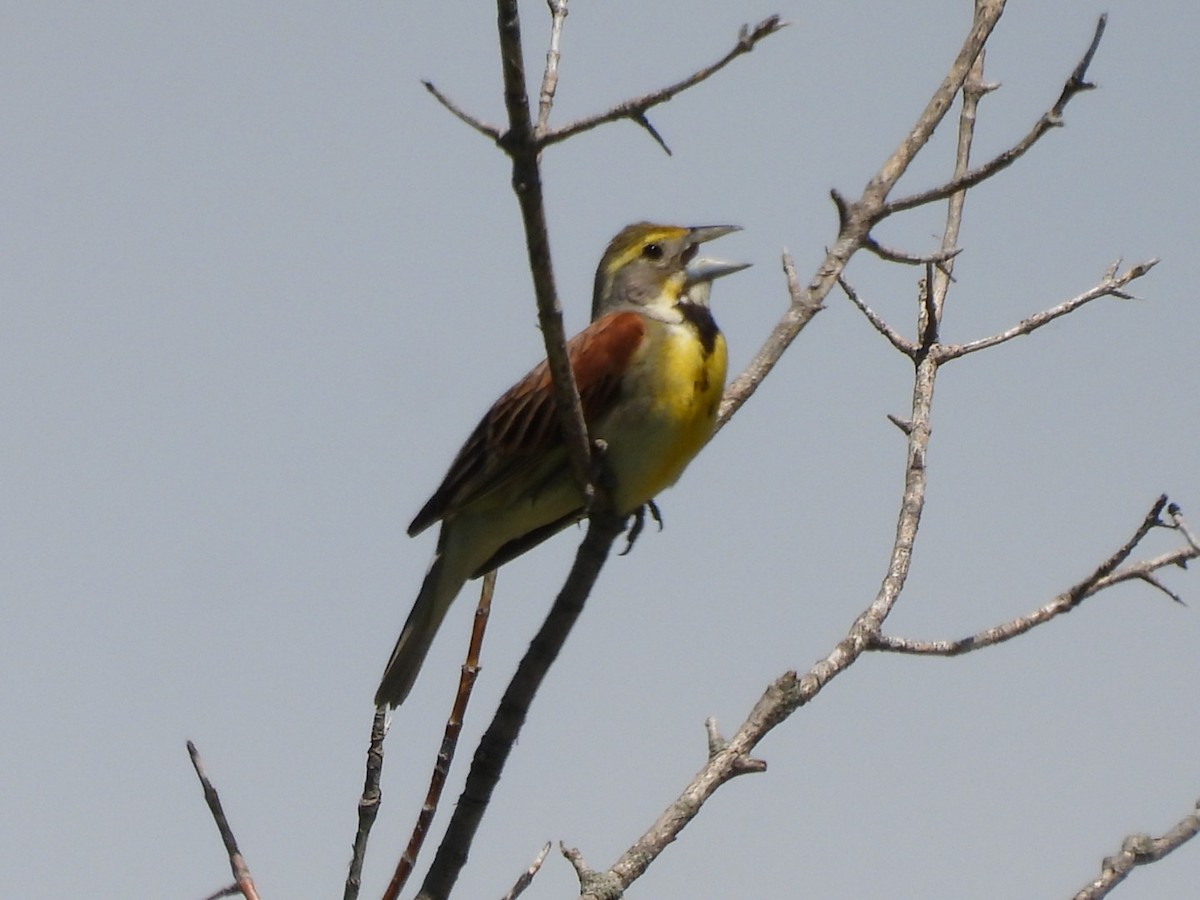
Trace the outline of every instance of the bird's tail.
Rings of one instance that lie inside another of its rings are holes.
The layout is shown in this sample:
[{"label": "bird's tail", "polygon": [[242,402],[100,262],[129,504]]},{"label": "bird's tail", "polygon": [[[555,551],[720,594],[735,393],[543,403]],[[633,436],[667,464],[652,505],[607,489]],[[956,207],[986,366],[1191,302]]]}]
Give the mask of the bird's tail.
[{"label": "bird's tail", "polygon": [[440,547],[421,585],[419,594],[405,623],[385,670],[375,697],[375,705],[397,707],[405,700],[411,689],[446,613],[470,573],[462,570],[466,567],[453,565]]}]

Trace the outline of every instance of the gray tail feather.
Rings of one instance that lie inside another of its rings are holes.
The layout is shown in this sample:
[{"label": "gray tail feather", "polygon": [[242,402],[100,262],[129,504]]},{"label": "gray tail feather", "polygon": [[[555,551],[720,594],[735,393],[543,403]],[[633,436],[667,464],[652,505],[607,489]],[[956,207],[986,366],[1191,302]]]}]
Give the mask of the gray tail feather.
[{"label": "gray tail feather", "polygon": [[407,697],[416,679],[438,629],[450,605],[466,580],[446,572],[445,557],[438,552],[422,584],[421,589],[394,648],[375,696],[375,706],[399,706]]}]

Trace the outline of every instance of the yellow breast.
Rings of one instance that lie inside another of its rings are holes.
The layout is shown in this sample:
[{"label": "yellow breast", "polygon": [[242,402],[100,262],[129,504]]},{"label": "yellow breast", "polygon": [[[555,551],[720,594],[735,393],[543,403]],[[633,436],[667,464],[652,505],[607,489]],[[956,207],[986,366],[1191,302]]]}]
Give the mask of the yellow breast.
[{"label": "yellow breast", "polygon": [[616,482],[616,506],[622,512],[631,512],[674,483],[711,436],[726,379],[727,355],[725,340],[715,329],[704,341],[692,322],[667,323],[655,320],[649,321],[643,346],[636,355],[622,383],[622,398],[614,411],[594,431],[608,443],[608,464]]}]

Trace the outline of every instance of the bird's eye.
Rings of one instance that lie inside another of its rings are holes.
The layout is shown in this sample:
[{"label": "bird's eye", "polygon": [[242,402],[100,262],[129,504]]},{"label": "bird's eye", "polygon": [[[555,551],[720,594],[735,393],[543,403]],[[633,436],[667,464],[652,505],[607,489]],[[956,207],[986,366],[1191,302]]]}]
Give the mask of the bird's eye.
[{"label": "bird's eye", "polygon": [[642,256],[651,260],[660,260],[663,256],[663,249],[660,244],[652,242],[645,245],[642,251]]}]

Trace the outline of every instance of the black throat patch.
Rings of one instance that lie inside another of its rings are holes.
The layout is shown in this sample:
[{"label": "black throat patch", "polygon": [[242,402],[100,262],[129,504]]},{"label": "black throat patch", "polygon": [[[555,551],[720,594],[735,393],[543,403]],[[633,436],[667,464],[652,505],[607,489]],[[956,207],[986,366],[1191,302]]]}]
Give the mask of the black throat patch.
[{"label": "black throat patch", "polygon": [[712,353],[719,330],[710,310],[707,306],[687,301],[680,301],[675,305],[685,320],[694,327],[696,331],[706,357]]}]

